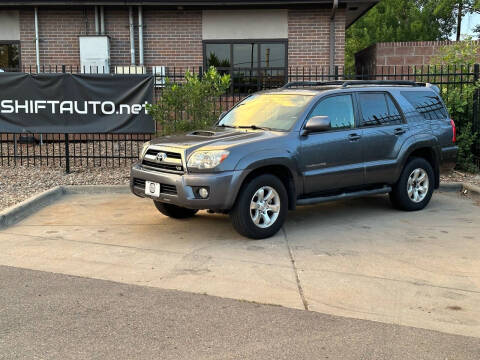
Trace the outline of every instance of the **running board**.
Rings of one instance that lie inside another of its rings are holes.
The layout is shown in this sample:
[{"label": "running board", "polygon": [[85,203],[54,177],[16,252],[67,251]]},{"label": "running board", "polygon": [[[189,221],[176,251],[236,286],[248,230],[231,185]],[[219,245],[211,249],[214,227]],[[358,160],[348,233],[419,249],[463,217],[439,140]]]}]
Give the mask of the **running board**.
[{"label": "running board", "polygon": [[303,205],[308,205],[315,204],[332,201],[347,199],[366,196],[371,195],[388,193],[392,191],[392,187],[386,186],[385,187],[371,190],[365,190],[347,193],[343,193],[338,195],[326,196],[317,197],[300,199],[297,200],[296,204],[300,206]]}]

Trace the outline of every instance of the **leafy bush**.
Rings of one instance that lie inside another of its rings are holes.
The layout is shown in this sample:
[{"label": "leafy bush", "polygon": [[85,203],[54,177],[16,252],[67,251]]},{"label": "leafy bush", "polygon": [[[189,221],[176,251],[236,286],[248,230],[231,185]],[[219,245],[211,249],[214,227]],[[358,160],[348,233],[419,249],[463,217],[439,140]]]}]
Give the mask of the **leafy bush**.
[{"label": "leafy bush", "polygon": [[195,75],[187,71],[185,75],[185,81],[179,84],[172,83],[170,79],[166,79],[165,87],[159,100],[156,104],[148,106],[149,112],[157,122],[158,131],[160,135],[169,135],[175,133],[208,128],[213,125],[217,118],[215,109],[216,99],[227,91],[230,85],[230,75],[220,75],[214,67],[210,67],[202,76]]},{"label": "leafy bush", "polygon": [[[474,96],[479,96],[480,86],[480,82],[453,86],[441,85],[441,93],[450,114],[455,121],[457,126],[457,143],[459,150],[457,161],[457,168],[471,172],[477,172],[478,168],[476,167],[472,150],[475,143],[480,141],[479,133],[472,133],[473,126]],[[445,75],[441,75],[442,72],[449,72],[453,75],[447,75],[450,81],[457,76],[454,70],[464,72],[470,71],[477,60],[478,54],[480,54],[480,45],[468,38],[466,41],[458,42],[443,47],[439,51],[436,57],[432,58],[431,65],[437,65],[439,75],[429,81],[438,82],[445,81]]]}]

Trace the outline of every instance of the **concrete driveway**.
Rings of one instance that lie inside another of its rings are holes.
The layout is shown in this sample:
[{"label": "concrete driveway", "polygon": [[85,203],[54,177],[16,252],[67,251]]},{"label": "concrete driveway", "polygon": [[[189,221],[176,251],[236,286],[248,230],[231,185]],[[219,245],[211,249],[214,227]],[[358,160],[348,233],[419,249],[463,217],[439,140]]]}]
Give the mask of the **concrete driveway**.
[{"label": "concrete driveway", "polygon": [[480,206],[453,193],[436,193],[429,207],[422,212],[406,213],[393,210],[386,197],[380,196],[300,208],[290,214],[283,231],[273,238],[260,241],[247,240],[234,232],[227,216],[202,213],[190,220],[180,221],[167,218],[159,214],[150,201],[123,194],[69,195],[13,227],[0,232],[0,265],[4,265],[168,289],[174,289],[309,310],[329,314],[436,330],[448,333],[480,337]]}]

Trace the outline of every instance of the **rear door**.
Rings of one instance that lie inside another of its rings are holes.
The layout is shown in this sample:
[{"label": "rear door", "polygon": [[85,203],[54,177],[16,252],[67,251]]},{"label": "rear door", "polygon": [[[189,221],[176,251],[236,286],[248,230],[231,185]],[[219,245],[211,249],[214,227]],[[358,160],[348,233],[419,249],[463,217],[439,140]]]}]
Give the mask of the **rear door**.
[{"label": "rear door", "polygon": [[363,139],[362,143],[365,165],[365,184],[383,184],[395,182],[395,171],[398,161],[398,157],[402,146],[408,137],[412,135],[403,115],[398,105],[389,92],[372,92],[358,92],[357,95],[360,113],[360,126],[363,131]]},{"label": "rear door", "polygon": [[363,185],[363,165],[361,139],[362,135],[361,130],[356,128],[356,109],[354,103],[354,95],[350,93],[344,93],[326,97],[319,100],[308,117],[319,116],[329,116],[331,123],[331,131],[312,133],[301,137],[300,167],[304,178],[304,189],[306,194],[310,194],[349,187]]}]

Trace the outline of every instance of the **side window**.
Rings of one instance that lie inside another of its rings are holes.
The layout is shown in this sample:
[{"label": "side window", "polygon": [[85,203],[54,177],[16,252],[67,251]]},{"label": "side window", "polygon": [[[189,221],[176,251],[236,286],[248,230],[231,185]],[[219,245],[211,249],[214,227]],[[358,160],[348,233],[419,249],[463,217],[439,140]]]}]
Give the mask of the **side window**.
[{"label": "side window", "polygon": [[314,116],[328,116],[330,120],[332,129],[348,129],[353,128],[355,123],[354,118],[354,112],[352,96],[350,95],[339,95],[337,96],[332,96],[320,101],[315,107],[309,117],[310,118]]},{"label": "side window", "polygon": [[376,126],[400,124],[402,123],[402,117],[398,109],[389,95],[385,93],[359,93],[359,100],[362,117],[361,122],[362,126]]},{"label": "side window", "polygon": [[434,92],[430,91],[405,91],[401,93],[420,114],[427,120],[431,120],[444,119],[448,118],[448,114],[439,98]]}]

